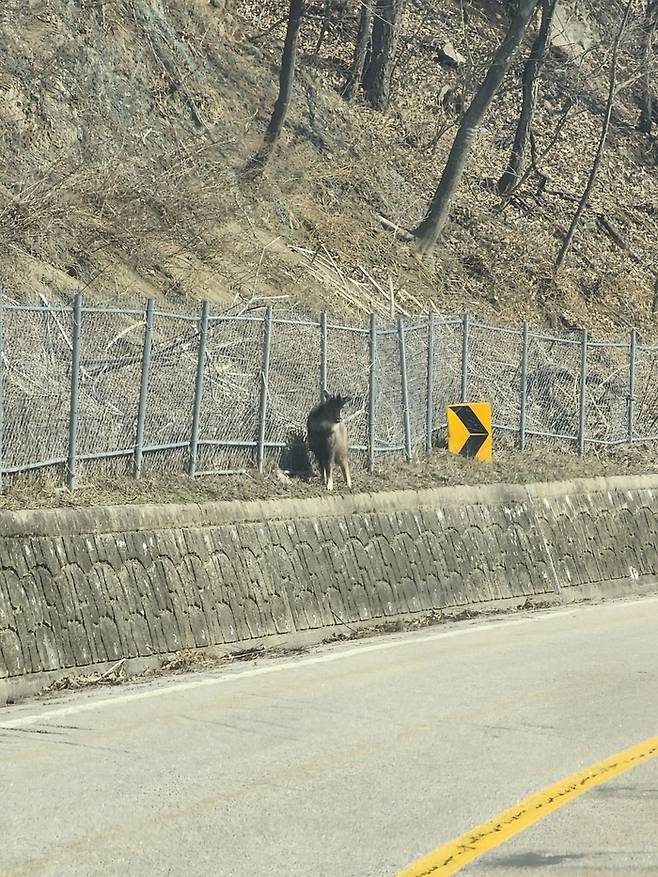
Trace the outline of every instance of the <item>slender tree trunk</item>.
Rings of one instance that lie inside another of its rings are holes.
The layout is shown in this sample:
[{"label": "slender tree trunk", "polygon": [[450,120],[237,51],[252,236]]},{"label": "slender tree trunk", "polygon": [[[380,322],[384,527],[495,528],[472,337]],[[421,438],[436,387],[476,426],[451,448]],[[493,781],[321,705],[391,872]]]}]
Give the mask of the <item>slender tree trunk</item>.
[{"label": "slender tree trunk", "polygon": [[305,0],[290,0],[290,4],[287,29],[285,38],[279,77],[279,92],[268,127],[265,132],[263,144],[259,150],[252,158],[246,169],[254,176],[262,171],[271,157],[282,132],[289,106],[294,82],[298,39],[300,29],[305,10]]},{"label": "slender tree trunk", "polygon": [[363,74],[363,88],[372,107],[383,112],[389,105],[391,80],[404,0],[377,0],[372,31],[371,55]]},{"label": "slender tree trunk", "polygon": [[343,94],[346,100],[351,101],[356,94],[359,85],[362,79],[368,46],[371,38],[372,24],[373,0],[363,0],[352,68],[346,82]]},{"label": "slender tree trunk", "polygon": [[331,0],[325,0],[323,17],[317,42],[313,53],[316,58],[319,54],[321,49],[327,32],[331,13]]},{"label": "slender tree trunk", "polygon": [[644,43],[643,48],[643,77],[640,115],[638,122],[638,128],[642,133],[651,134],[653,119],[652,75],[653,48],[652,44],[654,31],[658,22],[658,0],[647,0],[643,30]]},{"label": "slender tree trunk", "polygon": [[608,96],[606,105],[606,109],[600,137],[587,184],[556,260],[555,273],[559,271],[565,259],[594,185],[599,166],[602,158],[609,127],[617,89],[617,66],[619,49],[622,38],[626,28],[634,0],[628,0],[620,26],[614,41],[610,69]]},{"label": "slender tree trunk", "polygon": [[542,15],[540,28],[523,71],[522,78],[523,91],[522,106],[517,125],[514,142],[508,165],[498,183],[499,194],[507,194],[513,190],[523,175],[525,160],[537,98],[539,76],[545,57],[550,35],[550,31],[557,0],[542,0]]},{"label": "slender tree trunk", "polygon": [[520,0],[518,9],[486,75],[464,116],[454,141],[442,176],[425,218],[414,231],[417,241],[417,248],[423,256],[432,250],[441,234],[448,218],[454,196],[458,187],[478,130],[521,42],[529,21],[540,0]]}]

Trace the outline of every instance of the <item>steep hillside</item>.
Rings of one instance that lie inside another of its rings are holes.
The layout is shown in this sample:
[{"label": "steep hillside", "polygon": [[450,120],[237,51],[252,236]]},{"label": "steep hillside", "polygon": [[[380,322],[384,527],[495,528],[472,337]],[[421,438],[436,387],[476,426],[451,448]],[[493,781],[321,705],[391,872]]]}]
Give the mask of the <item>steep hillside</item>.
[{"label": "steep hillside", "polygon": [[[335,4],[326,40],[315,55],[323,3],[311,4],[303,29],[300,71],[282,145],[259,184],[247,183],[238,173],[259,143],[274,100],[287,3],[277,0],[258,4],[213,0],[8,0],[0,10],[0,279],[11,298],[52,300],[81,288],[92,300],[140,301],[151,294],[181,309],[202,298],[237,308],[270,300],[315,310],[323,308],[360,321],[371,308],[387,312],[391,285],[401,313],[433,308],[443,312],[469,311],[502,323],[528,319],[562,328],[586,325],[599,334],[617,334],[634,324],[647,336],[658,336],[658,324],[652,312],[655,277],[651,267],[658,238],[658,173],[656,144],[637,131],[640,0],[622,52],[619,80],[627,84],[618,99],[597,186],[567,262],[556,281],[551,274],[555,256],[586,179],[602,120],[610,45],[624,5],[615,0],[562,3],[560,25],[542,82],[535,132],[539,166],[546,179],[542,194],[532,176],[518,196],[504,204],[491,188],[505,166],[518,110],[520,58],[516,63],[480,135],[445,237],[432,260],[420,265],[409,248],[381,226],[379,214],[408,228],[418,221],[440,175],[458,120],[456,107],[471,95],[505,30],[504,5],[495,1],[409,0],[397,64],[391,110],[383,116],[358,101],[350,105],[339,95],[353,48],[358,3]],[[465,59],[457,69],[443,66],[439,50],[448,40]],[[606,220],[634,253],[614,241]]]}]

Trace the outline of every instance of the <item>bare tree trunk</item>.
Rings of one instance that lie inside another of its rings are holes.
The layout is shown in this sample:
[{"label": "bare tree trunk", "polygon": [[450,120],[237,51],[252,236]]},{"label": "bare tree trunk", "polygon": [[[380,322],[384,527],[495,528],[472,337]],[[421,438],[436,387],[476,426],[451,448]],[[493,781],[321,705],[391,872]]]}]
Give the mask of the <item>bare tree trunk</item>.
[{"label": "bare tree trunk", "polygon": [[314,57],[318,56],[324,42],[328,28],[331,12],[331,0],[325,0],[323,17],[317,42],[313,53]]},{"label": "bare tree trunk", "polygon": [[592,165],[587,184],[558,255],[555,266],[555,274],[559,271],[565,259],[594,185],[599,166],[602,158],[609,128],[613,108],[617,90],[617,64],[620,44],[627,25],[634,0],[628,0],[620,26],[614,41],[610,67],[609,85],[605,116],[598,145]]},{"label": "bare tree trunk", "polygon": [[428,209],[426,217],[414,231],[417,241],[417,248],[423,256],[432,250],[441,234],[448,218],[453,199],[464,171],[477,131],[481,124],[520,44],[530,19],[540,0],[520,0],[518,9],[486,75],[464,116],[454,141],[438,187]]},{"label": "bare tree trunk", "polygon": [[343,94],[346,100],[351,101],[354,97],[362,78],[367,51],[371,36],[372,24],[373,0],[363,0],[352,68],[346,82]]},{"label": "bare tree trunk", "polygon": [[377,0],[372,31],[372,46],[369,62],[363,73],[363,88],[372,107],[383,112],[387,109],[390,98],[390,88],[394,59],[394,55],[397,43],[404,0]]},{"label": "bare tree trunk", "polygon": [[653,120],[652,73],[651,69],[653,58],[653,33],[658,23],[658,0],[647,0],[643,30],[644,41],[642,67],[643,65],[643,78],[640,115],[638,122],[638,128],[642,133],[651,134]]},{"label": "bare tree trunk", "polygon": [[545,59],[550,33],[551,25],[557,0],[542,0],[542,15],[540,28],[523,71],[522,77],[523,93],[522,106],[517,125],[514,142],[507,168],[498,183],[498,192],[503,195],[510,193],[522,177],[527,149],[537,97],[539,75]]},{"label": "bare tree trunk", "polygon": [[279,77],[279,92],[268,127],[264,136],[263,144],[257,153],[251,159],[246,170],[254,176],[262,172],[270,158],[281,135],[288,111],[295,74],[295,69],[299,31],[305,11],[306,0],[290,0],[287,29],[285,38]]}]

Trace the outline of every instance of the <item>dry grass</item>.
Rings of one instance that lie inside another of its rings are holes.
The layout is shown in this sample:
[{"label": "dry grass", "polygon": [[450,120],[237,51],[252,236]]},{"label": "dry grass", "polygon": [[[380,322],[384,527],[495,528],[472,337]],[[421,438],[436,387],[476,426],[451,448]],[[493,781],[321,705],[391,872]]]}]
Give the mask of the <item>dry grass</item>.
[{"label": "dry grass", "polygon": [[[430,457],[420,456],[411,465],[398,460],[380,461],[373,476],[362,470],[353,471],[353,491],[369,493],[394,490],[495,483],[529,483],[587,477],[650,473],[658,470],[658,452],[655,447],[638,445],[597,453],[590,451],[584,459],[579,457],[572,451],[537,440],[529,450],[522,452],[504,446],[496,448],[494,464],[475,463],[436,447]],[[240,500],[261,500],[276,497],[309,498],[327,495],[318,475],[285,478],[274,467],[260,476],[256,471],[234,476],[209,476],[198,479],[172,475],[145,478],[137,482],[129,477],[96,478],[81,484],[72,494],[61,488],[52,477],[36,480],[24,478],[10,482],[0,500],[0,509],[15,510],[34,508],[82,508],[92,506],[155,503],[195,503]],[[347,492],[340,476],[335,484],[337,493]]]},{"label": "dry grass", "polygon": [[[581,5],[593,35],[591,48],[579,59],[552,54],[541,94],[535,134],[539,156],[551,141],[570,100],[574,102],[556,146],[539,163],[550,182],[540,198],[532,175],[515,198],[503,205],[490,188],[507,158],[518,100],[518,83],[510,76],[480,136],[444,242],[434,260],[420,266],[408,248],[378,224],[379,213],[406,227],[416,223],[441,171],[456,122],[455,96],[467,101],[505,27],[496,4],[473,4],[466,19],[457,1],[431,6],[419,0],[408,5],[391,111],[384,118],[356,102],[348,106],[339,96],[357,22],[354,13],[335,16],[319,58],[312,57],[319,22],[313,6],[303,32],[301,70],[282,149],[257,187],[246,186],[237,173],[259,141],[273,98],[282,29],[282,0],[240,5],[239,18],[206,3],[169,2],[159,12],[145,0],[77,7],[55,1],[52,13],[37,18],[13,0],[0,18],[0,78],[5,96],[0,113],[0,279],[15,298],[32,298],[40,290],[52,301],[79,288],[96,300],[136,301],[153,294],[179,307],[203,297],[227,305],[261,295],[362,320],[365,309],[385,310],[382,292],[393,285],[400,314],[435,307],[444,312],[471,311],[495,321],[587,325],[597,334],[609,334],[633,324],[652,334],[653,276],[600,229],[596,212],[610,218],[634,250],[650,264],[658,226],[658,189],[652,143],[634,131],[637,95],[632,85],[621,96],[595,196],[565,269],[554,283],[550,268],[586,173],[600,122],[608,38],[613,31],[615,10],[593,2]],[[439,66],[435,47],[449,39],[468,61],[460,72]],[[631,80],[637,71],[636,37],[631,34],[622,54],[623,76]],[[325,258],[332,276],[310,265],[309,252]]]}]

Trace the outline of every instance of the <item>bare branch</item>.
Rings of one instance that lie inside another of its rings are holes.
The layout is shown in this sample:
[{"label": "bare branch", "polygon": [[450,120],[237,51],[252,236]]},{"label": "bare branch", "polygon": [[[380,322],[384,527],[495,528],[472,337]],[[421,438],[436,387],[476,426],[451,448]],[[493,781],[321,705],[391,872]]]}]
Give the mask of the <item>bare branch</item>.
[{"label": "bare branch", "polygon": [[597,174],[602,158],[609,129],[617,88],[617,70],[619,49],[629,18],[634,0],[628,0],[620,26],[614,41],[610,67],[609,87],[604,120],[598,145],[586,187],[581,198],[577,209],[558,255],[554,269],[556,274],[563,264],[595,183]]}]

